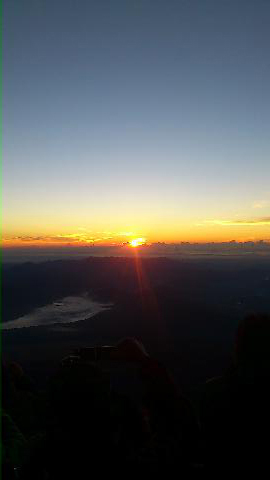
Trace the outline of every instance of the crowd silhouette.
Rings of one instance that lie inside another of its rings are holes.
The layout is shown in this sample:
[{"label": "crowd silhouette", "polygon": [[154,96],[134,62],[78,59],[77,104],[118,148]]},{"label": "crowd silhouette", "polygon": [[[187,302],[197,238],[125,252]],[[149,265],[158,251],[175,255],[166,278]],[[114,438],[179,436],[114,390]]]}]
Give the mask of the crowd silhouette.
[{"label": "crowd silhouette", "polygon": [[[221,377],[210,379],[202,388],[195,407],[184,395],[166,368],[148,354],[141,343],[131,338],[123,339],[114,347],[106,350],[106,361],[100,362],[96,358],[105,350],[101,348],[78,351],[63,361],[57,373],[44,390],[40,391],[16,363],[2,366],[2,463],[3,479],[30,479],[88,478],[97,471],[101,474],[114,472],[121,473],[133,472],[146,473],[175,472],[180,475],[195,472],[200,475],[205,473],[217,475],[235,472],[245,473],[268,469],[268,436],[270,424],[269,394],[270,376],[270,315],[255,314],[247,317],[240,322],[237,332],[231,364]],[[113,386],[109,366],[116,365],[135,365],[140,387],[139,396],[126,393]]]}]

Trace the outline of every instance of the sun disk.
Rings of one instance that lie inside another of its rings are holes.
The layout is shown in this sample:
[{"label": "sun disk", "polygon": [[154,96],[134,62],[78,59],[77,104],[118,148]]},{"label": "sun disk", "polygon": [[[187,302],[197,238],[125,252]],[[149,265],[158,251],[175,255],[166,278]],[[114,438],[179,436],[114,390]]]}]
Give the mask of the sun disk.
[{"label": "sun disk", "polygon": [[130,246],[134,248],[145,244],[146,240],[145,238],[138,238],[134,239],[129,242]]}]

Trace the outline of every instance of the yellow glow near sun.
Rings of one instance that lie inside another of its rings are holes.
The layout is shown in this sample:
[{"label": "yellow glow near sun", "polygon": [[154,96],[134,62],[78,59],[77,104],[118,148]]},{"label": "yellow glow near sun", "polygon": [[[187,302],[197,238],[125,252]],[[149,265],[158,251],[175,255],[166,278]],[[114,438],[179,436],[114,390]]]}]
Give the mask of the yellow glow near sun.
[{"label": "yellow glow near sun", "polygon": [[146,239],[144,238],[138,238],[134,239],[129,242],[130,246],[134,248],[135,247],[139,247],[137,246],[144,245],[146,241]]}]

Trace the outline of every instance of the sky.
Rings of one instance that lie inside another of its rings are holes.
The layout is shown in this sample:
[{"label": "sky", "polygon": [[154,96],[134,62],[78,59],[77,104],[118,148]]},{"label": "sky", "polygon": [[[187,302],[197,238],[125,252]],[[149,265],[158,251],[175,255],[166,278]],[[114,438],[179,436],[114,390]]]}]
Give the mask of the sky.
[{"label": "sky", "polygon": [[3,0],[3,244],[7,246],[30,245],[64,245],[115,244],[141,238],[148,242],[182,242],[270,240],[270,28],[270,2],[265,0],[36,0]]}]

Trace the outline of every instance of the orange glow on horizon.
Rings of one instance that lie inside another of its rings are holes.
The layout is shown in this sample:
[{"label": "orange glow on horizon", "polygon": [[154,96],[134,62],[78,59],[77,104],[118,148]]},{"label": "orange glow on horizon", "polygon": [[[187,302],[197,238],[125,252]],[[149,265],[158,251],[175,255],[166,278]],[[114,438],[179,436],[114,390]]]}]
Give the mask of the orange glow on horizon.
[{"label": "orange glow on horizon", "polygon": [[54,227],[43,224],[38,231],[35,226],[19,225],[14,228],[10,226],[2,233],[1,244],[3,248],[30,247],[50,248],[59,247],[85,247],[98,246],[107,247],[111,246],[135,248],[145,245],[149,246],[156,243],[175,244],[185,242],[194,243],[229,242],[233,240],[237,242],[256,241],[262,240],[268,242],[270,241],[270,218],[265,217],[250,220],[242,219],[236,221],[222,220],[183,222],[176,222],[172,225],[166,224],[149,225],[142,224],[119,224],[115,226],[108,224],[92,228],[88,225],[71,225]]}]

